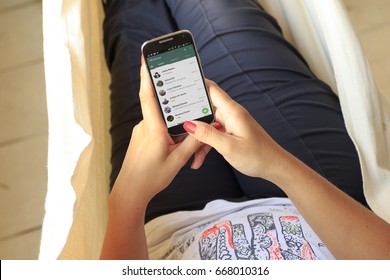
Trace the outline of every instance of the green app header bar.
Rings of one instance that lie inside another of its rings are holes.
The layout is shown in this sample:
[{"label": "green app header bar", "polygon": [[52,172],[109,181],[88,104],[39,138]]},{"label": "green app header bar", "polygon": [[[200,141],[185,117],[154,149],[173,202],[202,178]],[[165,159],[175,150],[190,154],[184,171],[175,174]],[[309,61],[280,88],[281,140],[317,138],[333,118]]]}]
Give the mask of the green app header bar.
[{"label": "green app header bar", "polygon": [[155,69],[155,68],[170,64],[195,56],[195,52],[193,46],[189,45],[159,54],[149,58],[147,58],[148,64],[150,68],[151,69]]}]

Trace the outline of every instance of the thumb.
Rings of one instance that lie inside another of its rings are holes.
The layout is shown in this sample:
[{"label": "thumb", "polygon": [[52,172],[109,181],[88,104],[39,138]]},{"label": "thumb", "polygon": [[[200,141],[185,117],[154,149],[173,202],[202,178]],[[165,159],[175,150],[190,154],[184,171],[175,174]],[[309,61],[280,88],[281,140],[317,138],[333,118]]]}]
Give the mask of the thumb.
[{"label": "thumb", "polygon": [[212,147],[216,149],[219,153],[224,154],[225,150],[226,150],[226,146],[229,142],[229,136],[225,133],[220,131],[212,125],[207,124],[203,122],[195,121],[190,122],[185,122],[183,126],[186,131],[195,138],[199,141]]}]

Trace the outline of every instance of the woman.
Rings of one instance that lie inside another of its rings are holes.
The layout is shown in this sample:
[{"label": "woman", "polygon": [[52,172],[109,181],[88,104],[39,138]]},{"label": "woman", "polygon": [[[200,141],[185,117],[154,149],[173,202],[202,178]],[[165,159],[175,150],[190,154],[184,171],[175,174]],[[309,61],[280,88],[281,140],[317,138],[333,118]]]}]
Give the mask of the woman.
[{"label": "woman", "polygon": [[[377,217],[361,204],[365,205],[358,156],[345,128],[338,100],[329,87],[315,77],[300,54],[284,39],[276,22],[256,1],[199,1],[152,1],[118,0],[105,3],[106,17],[104,26],[107,63],[113,76],[111,86],[113,187],[109,200],[109,219],[101,258],[195,258],[208,259],[229,258],[246,259],[389,258],[389,225]],[[195,37],[206,76],[219,84],[223,89],[212,82],[208,82],[210,97],[216,110],[216,122],[211,126],[196,121],[184,123],[184,127],[190,136],[174,141],[169,135],[162,119],[144,63],[138,76],[140,47],[144,41],[180,29],[189,29]]]}]

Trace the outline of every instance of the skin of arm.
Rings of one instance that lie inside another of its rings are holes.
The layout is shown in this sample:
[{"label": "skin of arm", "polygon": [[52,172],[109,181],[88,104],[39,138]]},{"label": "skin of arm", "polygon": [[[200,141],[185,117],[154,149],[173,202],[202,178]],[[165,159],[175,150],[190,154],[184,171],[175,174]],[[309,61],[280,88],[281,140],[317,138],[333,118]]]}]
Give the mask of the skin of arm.
[{"label": "skin of arm", "polygon": [[278,145],[249,114],[243,107],[236,103],[221,89],[215,83],[209,82],[210,95],[216,112],[216,118],[225,130],[216,129],[209,125],[197,121],[184,123],[184,127],[188,133],[200,141],[215,148],[231,165],[244,174],[269,180],[282,189],[289,197],[308,223],[337,259],[390,259],[390,224],[386,222],[343,192]]},{"label": "skin of arm", "polygon": [[144,218],[147,205],[152,197],[169,185],[180,169],[195,152],[195,157],[191,168],[199,168],[211,147],[215,148],[231,165],[244,174],[269,180],[285,191],[305,219],[337,259],[390,259],[390,225],[341,191],[279,146],[248,113],[245,109],[231,99],[225,92],[212,82],[207,81],[211,99],[214,105],[217,123],[210,125],[196,121],[184,123],[184,127],[191,136],[175,141],[171,138],[162,119],[146,68],[142,62],[141,75],[140,99],[144,119],[134,128],[131,140],[121,169],[108,200],[108,222],[100,259],[148,259],[148,253],[144,227]]},{"label": "skin of arm", "polygon": [[167,128],[162,118],[146,67],[142,57],[141,62],[141,71],[140,100],[144,119],[133,129],[133,134],[120,171],[108,199],[108,221],[100,259],[148,259],[148,254],[144,226],[145,211],[148,203],[155,195],[169,185],[181,168],[195,152],[193,166],[200,167],[210,147],[203,145],[193,137],[183,137],[174,141],[168,133]]}]

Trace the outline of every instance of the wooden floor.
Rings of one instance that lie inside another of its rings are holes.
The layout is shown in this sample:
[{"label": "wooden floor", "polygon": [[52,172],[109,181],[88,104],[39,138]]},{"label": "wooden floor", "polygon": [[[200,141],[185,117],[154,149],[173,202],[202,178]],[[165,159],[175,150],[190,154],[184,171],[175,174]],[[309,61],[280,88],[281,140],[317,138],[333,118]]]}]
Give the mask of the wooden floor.
[{"label": "wooden floor", "polygon": [[[44,204],[47,180],[47,137],[48,133],[43,62],[42,37],[42,7],[41,0],[0,0],[0,160],[0,259],[36,259],[38,255],[44,210]],[[379,89],[390,98],[390,0],[344,0],[354,26],[372,67]]]}]

